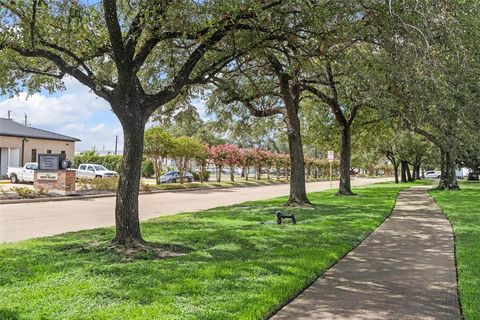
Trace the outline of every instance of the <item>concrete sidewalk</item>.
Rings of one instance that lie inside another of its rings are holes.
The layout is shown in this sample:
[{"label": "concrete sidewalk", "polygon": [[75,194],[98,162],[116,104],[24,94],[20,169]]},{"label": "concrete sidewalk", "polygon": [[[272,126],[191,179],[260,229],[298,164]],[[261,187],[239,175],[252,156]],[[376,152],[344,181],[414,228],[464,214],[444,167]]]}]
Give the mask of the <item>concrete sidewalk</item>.
[{"label": "concrete sidewalk", "polygon": [[291,319],[453,319],[461,319],[456,286],[456,275],[454,255],[454,243],[451,226],[439,208],[428,195],[425,188],[413,188],[400,193],[393,214],[361,244],[340,261],[300,295],[271,318],[276,320]]}]

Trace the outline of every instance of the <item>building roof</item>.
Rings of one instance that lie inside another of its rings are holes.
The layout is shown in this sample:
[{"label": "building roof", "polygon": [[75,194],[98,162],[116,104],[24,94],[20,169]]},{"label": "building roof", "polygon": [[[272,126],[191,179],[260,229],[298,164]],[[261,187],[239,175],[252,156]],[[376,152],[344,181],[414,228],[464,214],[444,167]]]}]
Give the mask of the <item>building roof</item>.
[{"label": "building roof", "polygon": [[52,140],[69,141],[75,142],[80,140],[76,138],[48,131],[27,126],[6,118],[0,118],[0,135],[6,136],[10,136],[32,138]]}]

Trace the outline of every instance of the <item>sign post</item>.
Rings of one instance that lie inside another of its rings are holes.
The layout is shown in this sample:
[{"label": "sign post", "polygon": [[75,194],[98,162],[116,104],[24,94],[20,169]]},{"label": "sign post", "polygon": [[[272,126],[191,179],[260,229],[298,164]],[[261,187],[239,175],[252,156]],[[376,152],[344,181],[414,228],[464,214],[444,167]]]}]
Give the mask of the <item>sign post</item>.
[{"label": "sign post", "polygon": [[327,158],[329,162],[330,166],[330,189],[332,189],[333,188],[332,183],[332,164],[334,160],[334,151],[331,151],[331,150],[327,152]]},{"label": "sign post", "polygon": [[48,154],[38,154],[38,169],[34,175],[34,188],[36,189],[43,188],[49,191],[66,195],[74,194],[76,189],[75,181],[76,175],[75,171],[69,170],[71,163],[70,161],[65,159],[67,155],[63,154]]}]

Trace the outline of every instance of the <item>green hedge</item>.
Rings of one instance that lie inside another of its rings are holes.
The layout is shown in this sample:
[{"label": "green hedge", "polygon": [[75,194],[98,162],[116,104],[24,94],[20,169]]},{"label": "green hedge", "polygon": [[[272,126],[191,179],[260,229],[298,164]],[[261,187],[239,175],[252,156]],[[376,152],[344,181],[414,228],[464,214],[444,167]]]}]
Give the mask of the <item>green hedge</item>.
[{"label": "green hedge", "polygon": [[[204,182],[208,182],[209,181],[210,173],[206,171],[204,171],[203,176],[204,179],[203,180]],[[194,181],[200,181],[200,173],[196,172],[192,172],[194,179]]]},{"label": "green hedge", "polygon": [[[77,169],[80,164],[85,163],[99,164],[105,167],[110,170],[120,172],[123,156],[119,155],[98,155],[92,152],[87,152],[80,155],[74,157],[73,167]],[[142,163],[142,176],[148,178],[154,175],[154,171],[152,162],[145,159]]]},{"label": "green hedge", "polygon": [[100,156],[92,152],[87,152],[80,155],[75,156],[73,166],[74,168],[78,168],[79,164],[86,163],[98,164],[102,165],[108,169],[119,172],[121,167],[121,163],[123,158],[121,155],[104,155]]},{"label": "green hedge", "polygon": [[148,178],[152,177],[154,174],[154,170],[153,163],[150,161],[147,160],[142,162],[142,176]]}]

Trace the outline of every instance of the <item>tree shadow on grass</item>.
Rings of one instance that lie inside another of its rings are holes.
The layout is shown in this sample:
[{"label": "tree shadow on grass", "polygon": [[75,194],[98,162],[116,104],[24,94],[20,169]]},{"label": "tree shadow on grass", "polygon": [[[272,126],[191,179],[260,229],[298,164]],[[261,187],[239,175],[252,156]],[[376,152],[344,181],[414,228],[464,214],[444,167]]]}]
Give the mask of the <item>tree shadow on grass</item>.
[{"label": "tree shadow on grass", "polygon": [[8,309],[4,308],[0,308],[0,319],[5,320],[18,320],[18,313],[15,311]]},{"label": "tree shadow on grass", "polygon": [[316,206],[314,210],[293,208],[286,213],[296,215],[299,223],[295,225],[288,224],[276,225],[274,211],[282,208],[282,198],[213,209],[202,212],[152,220],[142,224],[142,231],[148,241],[158,244],[161,250],[179,251],[183,254],[159,260],[152,252],[140,253],[133,259],[125,261],[123,255],[106,249],[107,243],[114,237],[114,230],[110,228],[91,230],[38,239],[0,248],[0,285],[16,287],[41,282],[43,286],[55,286],[55,279],[61,279],[64,286],[84,285],[85,279],[95,279],[102,283],[100,287],[78,293],[78,299],[99,298],[118,302],[127,301],[143,305],[168,297],[173,301],[179,297],[191,301],[201,296],[208,301],[227,296],[243,295],[250,297],[277,289],[275,301],[280,301],[300,289],[358,243],[383,220],[391,208],[393,197],[386,197],[384,190],[342,200],[326,193],[311,196],[319,204],[325,197],[328,201]]}]

